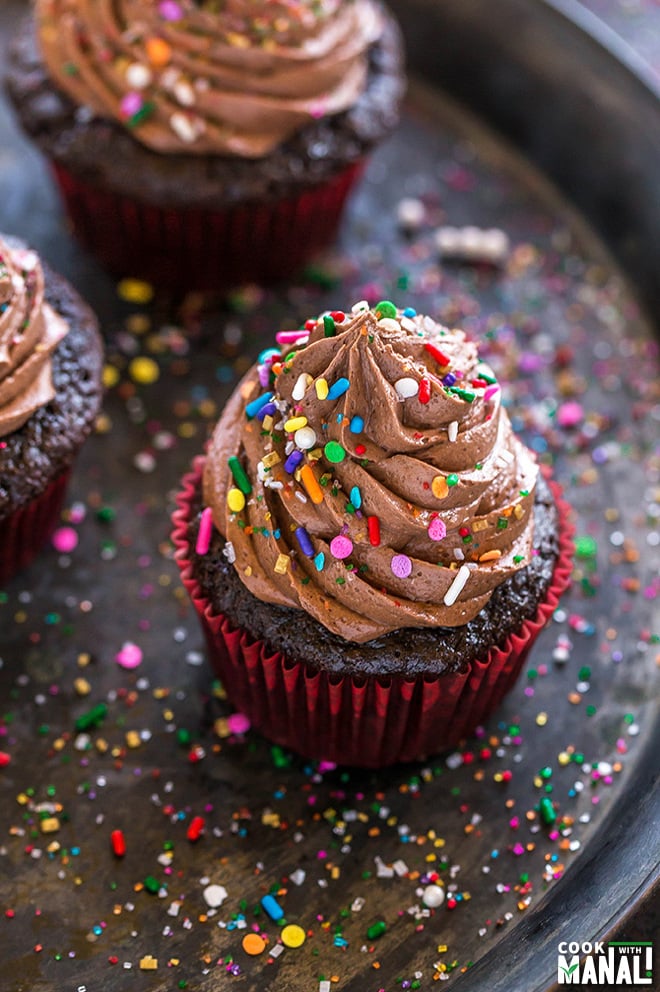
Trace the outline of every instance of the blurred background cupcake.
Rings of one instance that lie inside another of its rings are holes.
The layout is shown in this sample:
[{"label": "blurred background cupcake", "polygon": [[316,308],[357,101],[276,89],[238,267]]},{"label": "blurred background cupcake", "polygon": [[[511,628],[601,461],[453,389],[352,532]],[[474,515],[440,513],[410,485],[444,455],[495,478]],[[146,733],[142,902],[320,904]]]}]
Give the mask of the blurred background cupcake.
[{"label": "blurred background cupcake", "polygon": [[101,401],[102,347],[95,316],[73,288],[62,278],[43,266],[35,252],[12,240],[0,238],[0,584],[32,560],[58,522],[72,463],[94,423]]},{"label": "blurred background cupcake", "polygon": [[187,0],[82,4],[72,0],[36,0],[33,17],[13,46],[7,85],[21,123],[51,163],[76,235],[114,275],[139,277],[173,289],[216,289],[250,281],[270,281],[288,277],[334,238],[344,202],[364,166],[367,153],[396,126],[403,91],[402,44],[397,25],[377,0],[233,0],[225,4]]},{"label": "blurred background cupcake", "polygon": [[515,681],[533,642],[552,614],[571,574],[569,512],[556,485],[541,473],[534,454],[514,435],[496,378],[467,336],[384,300],[372,310],[364,303],[308,321],[304,330],[277,334],[279,351],[263,353],[261,363],[248,372],[225,408],[205,454],[186,478],[175,518],[174,542],[183,580],[202,620],[212,662],[232,702],[270,739],[310,757],[370,767],[423,758],[458,743],[491,713]]}]

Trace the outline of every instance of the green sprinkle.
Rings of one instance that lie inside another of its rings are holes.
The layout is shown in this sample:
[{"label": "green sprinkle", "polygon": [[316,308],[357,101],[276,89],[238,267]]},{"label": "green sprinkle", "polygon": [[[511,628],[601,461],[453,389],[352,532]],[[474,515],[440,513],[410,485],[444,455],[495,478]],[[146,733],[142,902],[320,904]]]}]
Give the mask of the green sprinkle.
[{"label": "green sprinkle", "polygon": [[239,460],[236,456],[231,456],[228,460],[228,465],[237,486],[245,495],[249,495],[252,491],[252,486],[249,479],[244,470]]},{"label": "green sprinkle", "polygon": [[508,519],[500,517],[497,522],[497,529],[502,530],[507,529],[508,525]]},{"label": "green sprinkle", "polygon": [[160,885],[157,879],[153,875],[148,875],[144,880],[144,889],[151,894],[157,894],[160,888]]},{"label": "green sprinkle", "polygon": [[465,401],[465,402],[472,403],[476,397],[476,394],[462,388],[454,386],[449,386],[451,387],[447,387],[449,392],[457,396]]},{"label": "green sprinkle", "polygon": [[579,681],[588,681],[592,675],[591,668],[587,666],[584,666],[579,669],[578,676]]},{"label": "green sprinkle", "polygon": [[396,318],[397,314],[397,309],[394,303],[387,300],[383,300],[378,303],[375,308],[376,315],[380,317],[392,318]]},{"label": "green sprinkle", "polygon": [[107,714],[107,707],[105,703],[99,703],[83,714],[75,721],[75,727],[76,731],[85,731],[99,725],[105,718]]},{"label": "green sprinkle", "polygon": [[136,127],[149,117],[155,111],[155,103],[152,101],[146,101],[140,109],[127,120],[127,126],[132,128]]},{"label": "green sprinkle", "polygon": [[336,326],[333,317],[329,315],[325,315],[323,318],[324,330],[324,337],[332,337],[336,335]]},{"label": "green sprinkle", "polygon": [[457,474],[451,472],[446,478],[446,482],[449,487],[452,487],[458,484],[459,478]]},{"label": "green sprinkle", "polygon": [[595,539],[587,534],[576,538],[575,545],[575,553],[577,558],[592,558],[596,556],[597,552],[597,543]]},{"label": "green sprinkle", "polygon": [[551,800],[545,797],[540,800],[539,808],[542,821],[547,825],[551,825],[556,821],[557,815]]},{"label": "green sprinkle", "polygon": [[336,441],[329,441],[324,448],[324,454],[328,461],[332,463],[340,463],[346,458],[346,450]]},{"label": "green sprinkle", "polygon": [[367,929],[366,934],[368,940],[377,939],[386,933],[387,927],[385,921],[379,920]]}]

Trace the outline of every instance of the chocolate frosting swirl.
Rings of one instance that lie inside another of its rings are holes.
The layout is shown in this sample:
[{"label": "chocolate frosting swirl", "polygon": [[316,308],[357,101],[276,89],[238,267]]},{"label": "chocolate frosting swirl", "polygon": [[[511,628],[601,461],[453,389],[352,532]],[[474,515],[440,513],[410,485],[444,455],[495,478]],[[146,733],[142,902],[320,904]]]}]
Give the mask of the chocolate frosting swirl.
[{"label": "chocolate frosting swirl", "polygon": [[279,334],[285,353],[266,352],[246,375],[229,402],[210,440],[204,478],[204,501],[244,584],[258,599],[305,610],[332,631],[351,641],[364,642],[397,628],[464,625],[478,613],[498,585],[529,562],[532,551],[534,494],[538,470],[533,456],[514,435],[494,376],[461,330],[449,330],[409,309],[402,312],[386,301],[371,310],[358,303],[351,314],[335,313],[307,323],[305,331]]},{"label": "chocolate frosting swirl", "polygon": [[220,4],[206,0],[36,0],[36,12],[40,46],[51,77],[77,104],[90,107],[96,114],[125,124],[140,142],[157,151],[262,157],[312,119],[340,112],[351,106],[366,84],[366,50],[382,33],[382,14],[374,0],[226,0]]},{"label": "chocolate frosting swirl", "polygon": [[12,248],[0,239],[0,436],[5,436],[21,427],[37,409],[46,404],[54,397],[51,373],[51,355],[58,343],[67,333],[68,325],[44,300],[44,278],[42,268],[37,256],[31,249]]}]

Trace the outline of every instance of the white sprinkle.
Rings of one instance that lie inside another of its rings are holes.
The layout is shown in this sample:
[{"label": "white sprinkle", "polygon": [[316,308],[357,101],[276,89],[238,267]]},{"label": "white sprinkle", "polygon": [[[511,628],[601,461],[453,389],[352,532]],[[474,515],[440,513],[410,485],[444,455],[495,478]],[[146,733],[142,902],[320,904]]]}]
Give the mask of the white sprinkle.
[{"label": "white sprinkle", "polygon": [[173,85],[173,92],[176,99],[182,106],[188,107],[194,105],[195,101],[195,92],[191,85],[186,80],[180,79]]},{"label": "white sprinkle", "polygon": [[309,450],[315,446],[317,439],[317,434],[311,427],[307,426],[298,429],[294,434],[294,440],[295,446],[302,450]]},{"label": "white sprinkle", "polygon": [[204,899],[208,906],[215,908],[219,907],[224,902],[228,895],[227,890],[222,886],[217,884],[213,884],[206,887],[203,892]]},{"label": "white sprinkle", "polygon": [[236,555],[234,547],[232,543],[228,541],[223,549],[223,554],[226,558],[229,563],[232,564],[236,561]]},{"label": "white sprinkle", "polygon": [[424,222],[426,213],[425,207],[422,201],[418,199],[409,197],[401,199],[397,206],[397,220],[400,227],[407,231],[413,231],[419,229]]},{"label": "white sprinkle", "polygon": [[466,565],[462,565],[445,596],[443,601],[446,606],[452,606],[456,601],[459,595],[465,586],[470,575],[470,571]]},{"label": "white sprinkle", "polygon": [[423,893],[423,902],[430,908],[437,908],[444,902],[445,896],[444,889],[437,885],[433,884],[425,887]]},{"label": "white sprinkle", "polygon": [[279,957],[281,953],[283,953],[284,949],[284,945],[280,944],[276,944],[269,949],[269,955],[271,958],[275,958]]},{"label": "white sprinkle", "polygon": [[363,300],[355,303],[351,308],[351,313],[355,314],[368,311],[369,309],[369,304],[367,300]]},{"label": "white sprinkle", "polygon": [[419,385],[418,381],[410,377],[403,377],[393,384],[399,398],[403,400],[416,396],[419,391]]},{"label": "white sprinkle", "polygon": [[453,553],[456,560],[461,561],[465,561],[465,554],[461,548],[455,548]]},{"label": "white sprinkle", "polygon": [[387,317],[382,317],[378,322],[378,326],[384,330],[394,332],[400,331],[401,326],[399,322],[393,318]]},{"label": "white sprinkle", "polygon": [[312,380],[310,376],[306,373],[301,373],[296,382],[292,391],[292,398],[296,401],[302,400],[305,394],[307,387]]},{"label": "white sprinkle", "polygon": [[499,452],[498,457],[498,461],[502,462],[506,464],[511,464],[514,460],[514,456],[509,450],[504,449]]},{"label": "white sprinkle", "polygon": [[299,886],[303,883],[306,877],[306,872],[302,869],[298,867],[289,877],[290,881]]},{"label": "white sprinkle", "polygon": [[397,876],[402,877],[409,873],[409,869],[406,863],[401,859],[397,859],[393,864],[393,868]]},{"label": "white sprinkle", "polygon": [[400,324],[401,328],[411,333],[415,333],[417,330],[416,326],[412,319],[408,317],[403,316],[400,320]]},{"label": "white sprinkle", "polygon": [[365,904],[365,899],[362,897],[356,897],[351,905],[351,911],[357,912],[361,911]]},{"label": "white sprinkle", "polygon": [[185,143],[190,144],[194,142],[204,129],[201,119],[197,118],[191,118],[180,112],[173,113],[169,120],[170,127],[180,140]]},{"label": "white sprinkle", "polygon": [[296,498],[302,503],[305,504],[308,502],[306,495],[300,490],[296,490],[295,493]]},{"label": "white sprinkle", "polygon": [[148,67],[139,63],[133,63],[126,69],[126,80],[132,89],[142,89],[149,85],[152,80],[152,74]]},{"label": "white sprinkle", "polygon": [[458,430],[459,425],[458,421],[454,421],[449,424],[448,429],[448,438],[449,442],[453,443],[457,440]]}]

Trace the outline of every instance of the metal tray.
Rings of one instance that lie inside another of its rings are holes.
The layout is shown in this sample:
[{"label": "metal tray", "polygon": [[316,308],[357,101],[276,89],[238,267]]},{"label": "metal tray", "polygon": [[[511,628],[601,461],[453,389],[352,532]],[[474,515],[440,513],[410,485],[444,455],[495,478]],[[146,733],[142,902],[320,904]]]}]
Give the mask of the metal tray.
[{"label": "metal tray", "polygon": [[[660,159],[657,95],[629,57],[584,30],[567,2],[395,2],[408,39],[414,79],[402,128],[374,157],[346,218],[338,250],[305,278],[278,290],[243,289],[224,301],[193,297],[139,304],[120,299],[114,284],[69,238],[45,167],[0,103],[0,230],[25,237],[87,296],[102,319],[111,371],[103,421],[78,462],[65,520],[79,540],[71,554],[50,549],[0,595],[1,750],[12,758],[0,772],[0,942],[7,990],[240,988],[257,992],[316,992],[327,979],[333,990],[431,989],[444,979],[459,990],[539,992],[555,986],[559,941],[634,940],[632,913],[652,897],[660,862],[656,667],[657,479],[656,281]],[[536,647],[519,684],[477,739],[428,763],[372,773],[317,766],[270,748],[255,732],[229,734],[230,707],[206,670],[197,622],[181,594],[168,540],[172,495],[242,370],[283,324],[367,296],[400,299],[484,337],[507,381],[513,422],[563,484],[575,511],[580,548],[573,589]],[[505,270],[440,264],[432,234],[439,224],[501,226],[511,237],[512,253]],[[250,959],[241,949],[240,913],[277,943],[278,925],[253,912],[263,894],[277,890],[288,921],[309,930],[304,947]],[[424,916],[419,893],[424,874],[438,871],[453,901]],[[403,196],[422,199],[427,221],[407,235],[396,220]],[[158,364],[158,381],[140,384],[131,373],[131,359],[146,355]],[[74,725],[100,701],[108,705],[106,718],[81,738]],[[126,641],[144,651],[140,668],[125,671],[114,660]],[[0,10],[2,48],[24,4],[8,2]],[[214,913],[202,897],[208,883],[222,884],[229,896]],[[108,839],[115,828],[126,835],[127,855],[116,860]],[[553,826],[539,816],[540,799],[550,798],[560,818]],[[205,832],[194,842],[186,834],[194,816],[205,818]],[[366,932],[380,918],[388,929],[374,940]],[[41,829],[48,815],[60,823],[52,834]],[[501,130],[498,137],[473,112]]]}]

